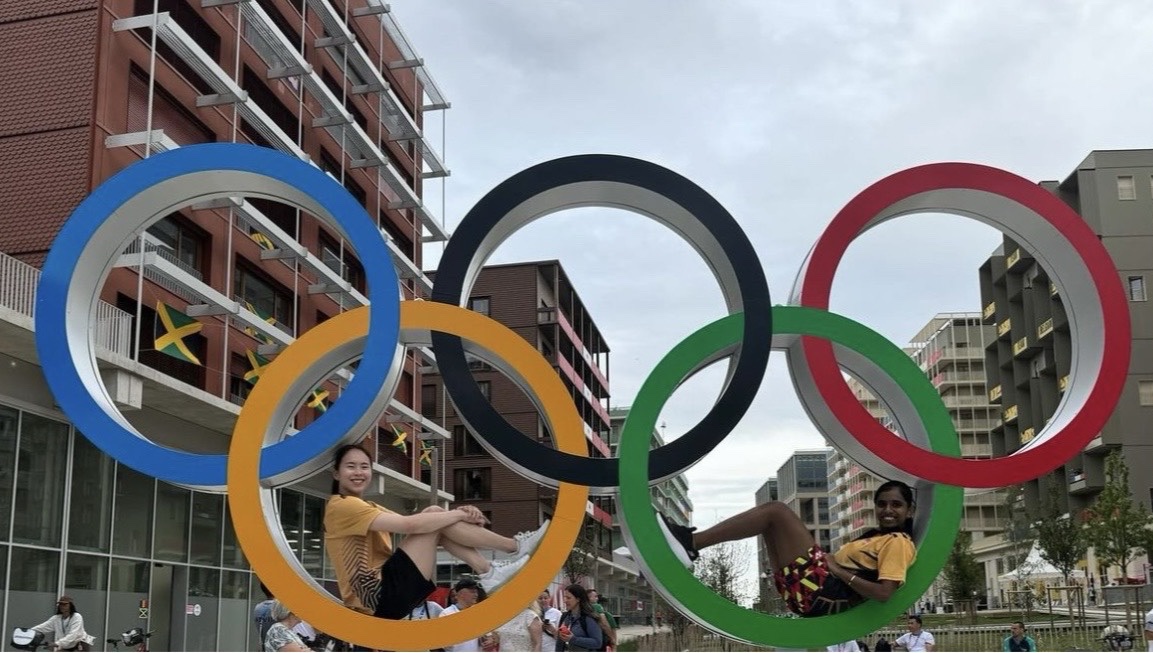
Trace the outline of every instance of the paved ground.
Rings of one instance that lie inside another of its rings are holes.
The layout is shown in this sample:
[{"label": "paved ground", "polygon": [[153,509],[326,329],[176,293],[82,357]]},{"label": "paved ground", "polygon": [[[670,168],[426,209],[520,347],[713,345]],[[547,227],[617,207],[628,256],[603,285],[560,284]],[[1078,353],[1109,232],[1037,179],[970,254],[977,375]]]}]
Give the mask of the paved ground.
[{"label": "paved ground", "polygon": [[658,629],[654,627],[639,625],[629,625],[618,628],[618,640],[621,642],[629,641],[640,637],[644,635],[649,635],[658,632],[669,632],[668,626]]}]

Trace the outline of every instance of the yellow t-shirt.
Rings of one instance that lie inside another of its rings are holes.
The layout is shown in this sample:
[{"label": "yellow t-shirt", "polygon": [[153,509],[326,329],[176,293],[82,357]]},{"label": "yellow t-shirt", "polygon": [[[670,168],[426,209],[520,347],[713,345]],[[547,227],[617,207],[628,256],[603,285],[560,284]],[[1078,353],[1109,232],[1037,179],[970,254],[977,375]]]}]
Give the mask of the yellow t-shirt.
[{"label": "yellow t-shirt", "polygon": [[332,495],[327,504],[324,517],[326,551],[335,569],[342,600],[348,607],[371,614],[375,612],[381,576],[381,567],[392,554],[391,533],[370,531],[371,524],[380,513],[390,511],[378,505],[356,497]]},{"label": "yellow t-shirt", "polygon": [[916,548],[908,534],[902,532],[881,534],[869,538],[851,541],[840,548],[834,556],[835,563],[849,569],[868,572],[876,572],[878,580],[892,580],[901,584],[905,582],[907,570],[916,559]]}]

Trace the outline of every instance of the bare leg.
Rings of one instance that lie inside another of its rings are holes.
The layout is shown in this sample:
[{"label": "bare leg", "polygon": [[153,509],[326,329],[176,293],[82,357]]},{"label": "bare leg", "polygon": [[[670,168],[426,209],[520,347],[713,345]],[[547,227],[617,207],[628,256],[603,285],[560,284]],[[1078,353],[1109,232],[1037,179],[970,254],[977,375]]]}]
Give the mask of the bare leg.
[{"label": "bare leg", "polygon": [[699,550],[723,542],[740,540],[758,536],[763,536],[774,567],[778,567],[785,561],[804,556],[815,543],[814,538],[802,521],[784,503],[770,502],[745,511],[694,535],[694,546]]},{"label": "bare leg", "polygon": [[441,534],[443,538],[459,545],[476,549],[482,549],[512,553],[517,551],[517,544],[514,539],[500,535],[478,525],[462,522],[458,522],[442,530]]},{"label": "bare leg", "polygon": [[[493,548],[492,543],[503,545],[501,549],[511,552],[516,550],[516,542],[510,538],[500,536],[477,525],[462,523],[458,523],[440,532],[406,536],[398,548],[406,552],[426,578],[432,578],[435,571],[437,546],[442,546],[450,553],[468,565],[479,574],[487,573],[491,568],[491,563],[477,552],[475,547]],[[455,531],[467,540],[479,543],[471,545],[456,540],[449,534]],[[440,512],[445,510],[438,506],[430,506],[421,512]]]}]

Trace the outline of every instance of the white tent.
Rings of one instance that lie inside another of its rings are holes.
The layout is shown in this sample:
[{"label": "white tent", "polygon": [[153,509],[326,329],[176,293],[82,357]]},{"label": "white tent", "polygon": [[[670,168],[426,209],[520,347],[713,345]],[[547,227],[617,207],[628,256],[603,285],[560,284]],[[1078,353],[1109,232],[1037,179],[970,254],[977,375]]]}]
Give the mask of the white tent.
[{"label": "white tent", "polygon": [[1030,580],[1059,579],[1063,578],[1060,571],[1042,558],[1041,551],[1035,543],[1028,555],[1018,568],[1008,572],[998,577],[999,582],[1008,582],[1020,580],[1026,577]]}]

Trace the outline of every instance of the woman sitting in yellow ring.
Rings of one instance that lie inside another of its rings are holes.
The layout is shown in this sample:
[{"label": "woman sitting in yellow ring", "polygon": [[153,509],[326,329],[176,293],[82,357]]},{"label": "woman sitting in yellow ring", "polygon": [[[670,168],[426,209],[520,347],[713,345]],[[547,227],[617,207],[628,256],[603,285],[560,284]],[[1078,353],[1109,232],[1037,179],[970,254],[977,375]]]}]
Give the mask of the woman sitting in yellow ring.
[{"label": "woman sitting in yellow ring", "polygon": [[834,555],[829,556],[815,540],[809,529],[788,506],[780,502],[762,504],[700,532],[671,522],[662,515],[661,526],[681,561],[690,566],[703,548],[725,542],[759,536],[763,537],[774,572],[775,584],[790,610],[803,617],[812,617],[835,613],[869,599],[884,602],[905,582],[907,570],[916,559],[916,548],[911,538],[912,520],[915,504],[912,488],[901,481],[886,481],[874,492],[874,504],[879,526],[839,548]]},{"label": "woman sitting in yellow ring", "polygon": [[[337,450],[334,458],[332,495],[327,503],[324,520],[326,550],[336,571],[341,597],[347,607],[388,619],[402,619],[436,588],[431,579],[435,572],[437,547],[441,546],[476,571],[480,582],[490,593],[502,585],[523,566],[544,535],[548,522],[535,531],[520,534],[513,538],[501,536],[483,527],[488,521],[475,506],[463,506],[453,510],[432,506],[415,515],[400,515],[362,498],[372,478],[372,458],[361,445],[346,445]],[[479,554],[476,549],[494,550],[509,562],[494,564]],[[405,534],[405,539],[394,549],[391,545],[392,533]]]}]

